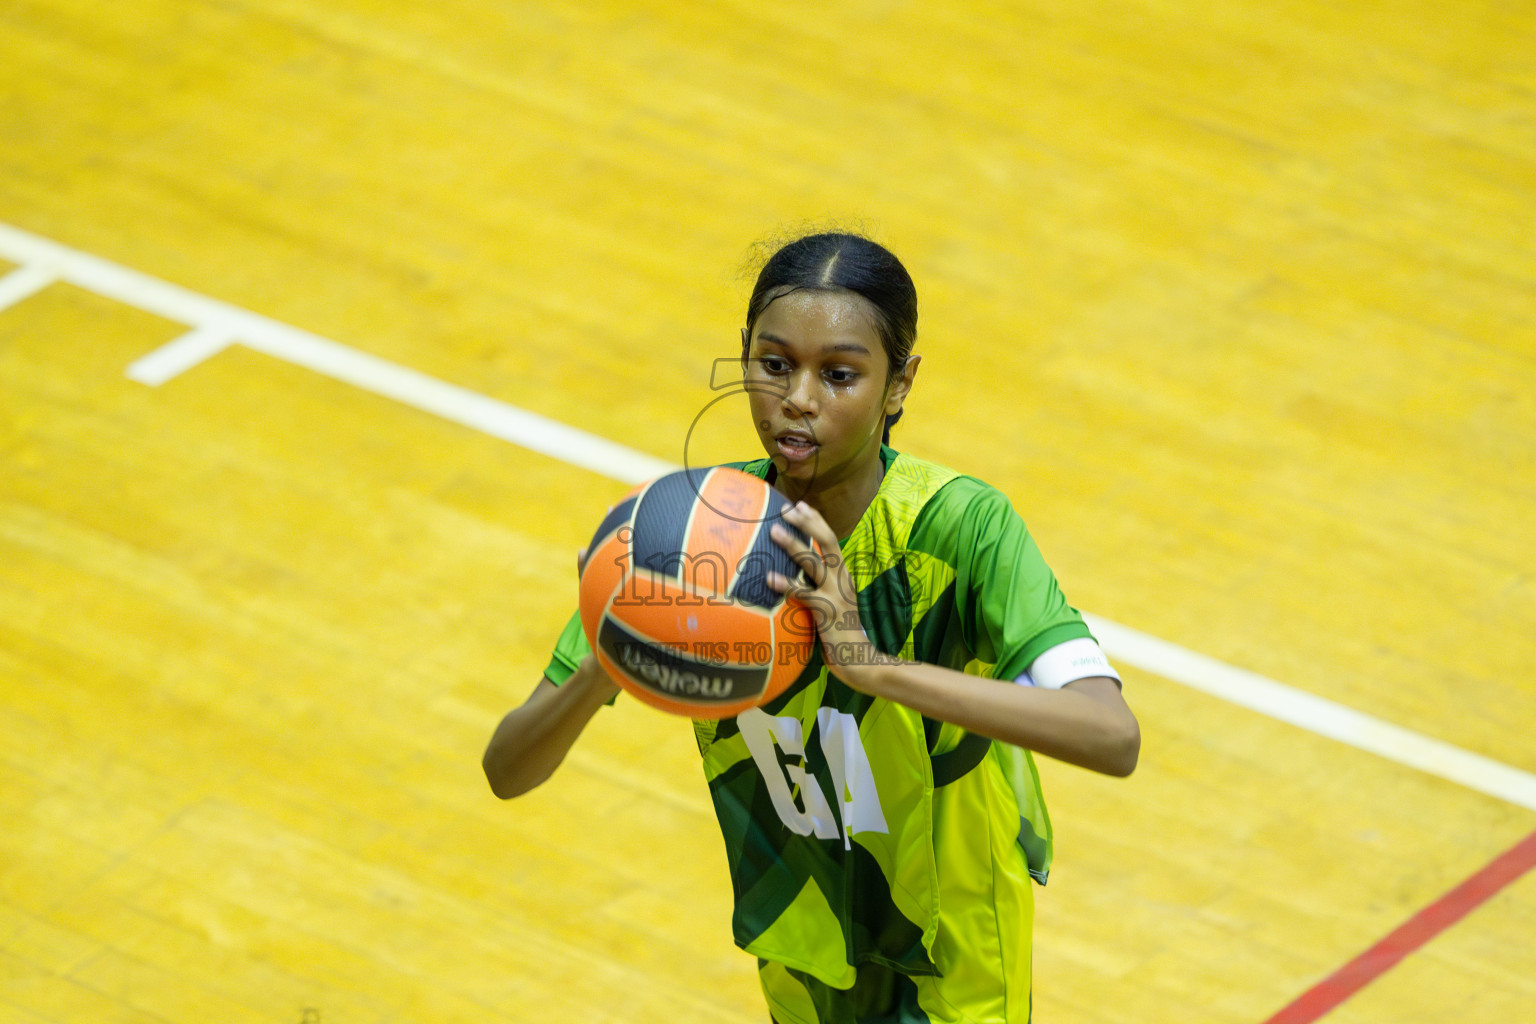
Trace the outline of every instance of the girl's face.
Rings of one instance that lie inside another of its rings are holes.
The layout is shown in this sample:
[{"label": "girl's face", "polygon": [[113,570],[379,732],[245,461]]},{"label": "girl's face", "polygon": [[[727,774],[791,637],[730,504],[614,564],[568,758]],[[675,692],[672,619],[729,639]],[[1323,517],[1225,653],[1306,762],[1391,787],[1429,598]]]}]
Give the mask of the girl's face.
[{"label": "girl's face", "polygon": [[907,369],[888,380],[888,359],[875,326],[873,307],[861,296],[847,291],[793,291],[771,302],[758,317],[746,342],[747,364],[744,368],[754,422],[763,446],[777,469],[780,488],[792,498],[811,497],[840,489],[840,485],[878,483],[880,472],[878,454],[886,416],[900,409],[916,368],[917,357],[910,358]]}]

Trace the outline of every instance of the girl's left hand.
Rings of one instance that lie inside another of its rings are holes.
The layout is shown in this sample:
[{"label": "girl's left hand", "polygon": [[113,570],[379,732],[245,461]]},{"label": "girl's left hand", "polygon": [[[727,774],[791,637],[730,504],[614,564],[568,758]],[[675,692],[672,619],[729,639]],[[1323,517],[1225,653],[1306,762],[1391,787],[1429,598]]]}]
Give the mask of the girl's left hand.
[{"label": "girl's left hand", "polygon": [[800,566],[799,579],[791,580],[776,572],[767,574],[768,585],[774,590],[799,600],[811,610],[822,645],[824,661],[843,681],[856,688],[860,667],[893,660],[878,650],[869,639],[863,627],[857,602],[857,589],[841,553],[837,539],[820,513],[803,501],[787,507],[783,514],[784,522],[801,530],[815,542],[815,549],[779,522],[772,525],[769,536]]}]

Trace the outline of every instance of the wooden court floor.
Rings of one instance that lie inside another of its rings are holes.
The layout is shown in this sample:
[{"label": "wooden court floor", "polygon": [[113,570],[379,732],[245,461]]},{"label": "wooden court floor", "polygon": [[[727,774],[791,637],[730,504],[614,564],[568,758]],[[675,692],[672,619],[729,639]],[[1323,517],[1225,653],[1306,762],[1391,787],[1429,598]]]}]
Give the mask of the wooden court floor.
[{"label": "wooden court floor", "polygon": [[[525,799],[498,803],[481,778],[478,756],[496,720],[534,686],[575,597],[574,552],[626,483],[366,386],[390,368],[539,415],[671,463],[719,459],[754,454],[744,408],[710,403],[712,362],[735,352],[756,244],[829,223],[868,230],[905,258],[920,287],[923,366],[896,446],[985,478],[1011,495],[1076,605],[1109,621],[1485,760],[1461,782],[1192,688],[1174,672],[1121,663],[1145,735],[1141,768],[1126,781],[1043,765],[1059,847],[1051,884],[1037,894],[1035,1019],[1052,1024],[1265,1024],[1284,1012],[1337,1024],[1536,1020],[1536,870],[1473,898],[1457,887],[1536,832],[1530,793],[1536,762],[1536,10],[1526,3],[1101,3],[808,4],[294,0],[5,0],[0,23],[0,1022],[764,1024],[753,960],[731,946],[725,861],[686,724],[626,701],[601,714],[554,780]],[[1432,907],[1463,909],[1339,1006],[1319,1009],[1318,984]],[[189,335],[207,357],[147,384],[128,369]],[[355,380],[316,369],[326,340],[383,361]],[[2,247],[10,237],[64,246],[54,263]]]}]

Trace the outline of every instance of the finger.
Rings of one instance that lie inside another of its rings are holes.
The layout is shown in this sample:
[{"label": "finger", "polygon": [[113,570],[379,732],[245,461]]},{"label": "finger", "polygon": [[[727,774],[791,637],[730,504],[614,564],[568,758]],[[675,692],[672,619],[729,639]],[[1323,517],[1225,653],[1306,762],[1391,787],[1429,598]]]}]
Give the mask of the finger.
[{"label": "finger", "polygon": [[589,548],[584,546],[578,549],[576,557],[578,573],[579,576],[584,570],[584,566],[588,556]]},{"label": "finger", "polygon": [[775,571],[770,570],[765,577],[768,586],[777,593],[793,598],[803,600],[814,593],[814,588],[802,580],[795,580]]},{"label": "finger", "polygon": [[827,522],[816,509],[804,501],[800,501],[786,507],[780,517],[787,522],[801,530],[814,540],[817,545],[824,550],[829,550],[836,545],[836,538]]},{"label": "finger", "polygon": [[827,569],[827,565],[818,553],[805,539],[795,536],[791,530],[779,524],[774,524],[770,531],[770,535],[796,564],[812,586],[817,586],[824,580]]},{"label": "finger", "polygon": [[803,550],[821,556],[828,550],[838,550],[835,544],[829,546],[826,542],[811,535],[793,524],[775,523],[770,529],[770,536],[786,551],[792,553]]},{"label": "finger", "polygon": [[800,569],[802,576],[811,587],[819,586],[825,580],[827,568],[820,558],[812,551],[808,550],[791,553],[790,557]]},{"label": "finger", "polygon": [[812,550],[809,539],[795,530],[782,524],[775,523],[770,527],[770,536],[778,545],[782,549],[793,558],[798,554]]}]

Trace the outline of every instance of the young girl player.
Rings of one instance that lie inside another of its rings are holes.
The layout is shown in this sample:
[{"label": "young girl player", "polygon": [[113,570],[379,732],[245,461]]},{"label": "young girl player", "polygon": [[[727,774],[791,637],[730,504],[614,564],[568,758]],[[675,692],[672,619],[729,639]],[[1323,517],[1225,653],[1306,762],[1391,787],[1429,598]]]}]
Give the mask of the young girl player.
[{"label": "young girl player", "polygon": [[[886,444],[918,369],[915,286],[899,261],[881,246],[852,234],[817,234],[782,247],[763,267],[748,305],[742,353],[753,418],[767,457],[742,466],[797,501],[783,519],[816,540],[822,556],[780,524],[771,533],[802,569],[794,581],[774,574],[768,582],[819,609],[820,649],[810,668],[783,695],[732,720],[694,722],[704,768],[726,844],[736,897],[733,925],[736,943],[759,958],[761,984],[775,1024],[1024,1024],[1031,1016],[1032,879],[1044,883],[1051,862],[1051,833],[1030,750],[1114,776],[1130,774],[1139,756],[1139,729],[1112,670],[1004,495],[978,480],[892,450]],[[595,711],[618,692],[589,651],[574,615],[533,695],[501,721],[483,758],[490,786],[503,799],[525,792],[548,778]]]}]

